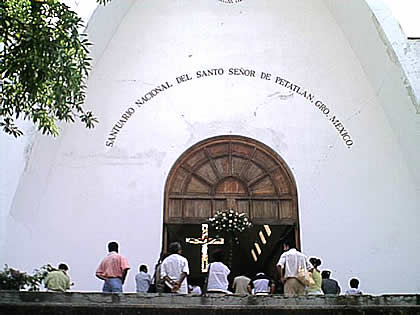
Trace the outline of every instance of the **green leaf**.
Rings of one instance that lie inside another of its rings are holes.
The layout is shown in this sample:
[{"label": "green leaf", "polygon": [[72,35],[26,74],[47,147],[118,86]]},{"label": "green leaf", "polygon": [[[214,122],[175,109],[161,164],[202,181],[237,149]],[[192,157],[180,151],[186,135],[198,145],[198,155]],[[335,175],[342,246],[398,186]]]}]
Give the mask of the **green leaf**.
[{"label": "green leaf", "polygon": [[98,122],[91,112],[85,113],[83,107],[86,94],[86,83],[91,64],[88,47],[92,44],[88,41],[86,34],[79,34],[77,30],[82,22],[81,18],[67,6],[57,0],[0,0],[0,38],[2,46],[0,53],[0,126],[3,131],[16,137],[23,134],[15,124],[11,117],[28,119],[35,123],[38,129],[45,134],[56,136],[59,132],[57,125],[57,121],[74,122],[76,117],[85,124],[87,128],[91,128]]},{"label": "green leaf", "polygon": [[97,4],[98,3],[102,5],[105,5],[111,1],[112,0],[97,0]]}]

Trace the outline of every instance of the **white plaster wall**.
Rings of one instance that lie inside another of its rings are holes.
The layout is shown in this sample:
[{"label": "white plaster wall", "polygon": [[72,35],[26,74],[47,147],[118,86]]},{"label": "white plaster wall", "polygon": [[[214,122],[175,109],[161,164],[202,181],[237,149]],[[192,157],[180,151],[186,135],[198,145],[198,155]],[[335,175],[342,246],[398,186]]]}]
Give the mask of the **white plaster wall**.
[{"label": "white plaster wall", "polygon": [[[414,46],[409,43],[397,22],[392,18],[388,8],[380,1],[351,1],[345,7],[337,5],[337,1],[331,0],[324,0],[346,36],[372,86],[392,128],[409,167],[417,187],[418,195],[420,195],[420,166],[418,162],[420,157],[420,116],[420,81],[417,75],[419,68],[418,53]],[[359,16],[359,19],[350,18],[355,15]],[[363,37],[359,36],[363,32]]]},{"label": "white plaster wall", "polygon": [[[350,276],[359,276],[363,291],[370,293],[419,292],[419,277],[412,267],[418,259],[417,183],[407,151],[401,148],[401,134],[394,129],[397,125],[410,136],[411,128],[405,128],[405,121],[393,122],[365,68],[333,10],[325,1],[293,1],[246,0],[236,5],[228,5],[215,1],[182,1],[146,0],[132,2],[116,1],[97,11],[89,25],[105,51],[94,51],[96,66],[90,79],[87,103],[99,117],[101,124],[91,132],[74,125],[63,127],[63,135],[57,139],[41,137],[35,142],[29,162],[18,187],[7,223],[7,235],[0,261],[28,271],[45,263],[68,262],[76,285],[74,290],[100,290],[101,282],[93,277],[96,266],[106,252],[106,243],[113,239],[120,241],[122,252],[133,266],[125,290],[134,291],[134,272],[141,262],[152,267],[160,251],[164,184],[171,166],[188,147],[205,138],[225,134],[237,134],[250,137],[265,143],[279,153],[293,171],[298,187],[303,250],[306,254],[320,256],[324,262],[323,267],[332,269],[344,289]],[[344,124],[356,143],[350,148],[346,147],[331,123],[307,100],[269,81],[252,78],[225,76],[196,79],[177,85],[158,95],[136,111],[125,125],[112,148],[104,146],[110,130],[127,108],[152,88],[185,73],[193,75],[195,71],[214,67],[246,67],[282,76],[307,89],[323,100]],[[416,121],[415,113],[406,107],[402,112],[405,119]],[[110,19],[112,9],[123,17],[122,21]],[[111,33],[97,33],[103,26],[112,29]]]},{"label": "white plaster wall", "polygon": [[25,134],[17,139],[10,135],[0,132],[0,186],[0,249],[3,248],[6,237],[6,223],[16,190],[19,184],[20,178],[26,167],[26,163],[30,157],[33,143],[36,134],[34,127],[28,122],[23,121],[17,124]]},{"label": "white plaster wall", "polygon": [[[405,82],[406,88],[412,96],[413,103],[417,103],[417,110],[420,114],[420,57],[418,51],[415,46],[415,42],[419,42],[419,40],[408,40],[400,24],[393,18],[391,10],[380,1],[368,0],[366,2],[372,10],[378,26],[378,30],[381,34],[385,46],[389,52],[390,56],[394,63],[398,63],[399,62],[406,75],[400,75]],[[391,45],[393,48],[388,49]]]}]

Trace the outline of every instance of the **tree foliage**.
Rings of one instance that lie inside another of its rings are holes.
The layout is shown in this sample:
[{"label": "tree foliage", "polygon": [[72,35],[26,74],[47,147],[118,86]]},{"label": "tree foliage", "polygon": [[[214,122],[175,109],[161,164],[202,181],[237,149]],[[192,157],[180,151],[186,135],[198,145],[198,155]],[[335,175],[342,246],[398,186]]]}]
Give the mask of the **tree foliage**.
[{"label": "tree foliage", "polygon": [[105,5],[111,1],[112,0],[97,0],[96,2],[100,4]]},{"label": "tree foliage", "polygon": [[48,264],[41,267],[40,269],[36,269],[32,275],[26,273],[9,267],[5,264],[4,270],[0,272],[0,290],[20,290],[39,291],[41,285],[43,281],[49,272],[55,270],[52,266]]},{"label": "tree foliage", "polygon": [[[85,111],[82,107],[85,99],[87,75],[91,67],[91,59],[88,53],[89,42],[85,34],[79,34],[79,30],[83,25],[81,18],[67,6],[57,0],[0,0],[0,127],[7,133],[17,137],[23,134],[14,121],[21,118],[33,121],[42,133],[56,136],[59,132],[57,125],[58,121],[73,122],[77,119],[84,123],[87,128],[92,128],[97,120],[90,111]],[[104,3],[110,0],[96,0]]]}]

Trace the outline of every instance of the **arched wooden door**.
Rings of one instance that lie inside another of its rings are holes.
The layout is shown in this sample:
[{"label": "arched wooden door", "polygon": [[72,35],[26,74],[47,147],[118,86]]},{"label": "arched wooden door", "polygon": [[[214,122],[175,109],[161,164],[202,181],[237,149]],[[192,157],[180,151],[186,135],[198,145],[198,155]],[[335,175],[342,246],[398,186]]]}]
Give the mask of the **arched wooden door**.
[{"label": "arched wooden door", "polygon": [[165,188],[163,249],[166,249],[167,241],[174,241],[168,235],[168,229],[177,230],[187,230],[190,225],[197,225],[206,221],[218,211],[230,208],[246,213],[256,227],[266,225],[273,227],[277,226],[278,235],[292,232],[298,248],[299,242],[298,210],[296,185],[292,173],[281,157],[269,147],[260,142],[246,137],[229,135],[210,138],[202,141],[189,148],[175,163],[168,176]]}]

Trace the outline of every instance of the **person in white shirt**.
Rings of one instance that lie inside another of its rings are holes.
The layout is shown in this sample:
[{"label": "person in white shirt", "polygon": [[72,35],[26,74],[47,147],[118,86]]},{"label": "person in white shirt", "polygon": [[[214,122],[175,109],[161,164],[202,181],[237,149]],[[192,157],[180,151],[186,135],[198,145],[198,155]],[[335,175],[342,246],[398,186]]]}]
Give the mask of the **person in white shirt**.
[{"label": "person in white shirt", "polygon": [[189,273],[189,267],[187,259],[185,257],[181,256],[182,250],[181,244],[178,242],[174,242],[169,245],[169,256],[164,259],[161,265],[161,277],[165,282],[165,286],[167,287],[165,292],[169,293],[173,293],[188,294],[188,288],[187,277]]},{"label": "person in white shirt", "polygon": [[139,268],[139,273],[135,276],[136,288],[136,292],[140,292],[147,293],[150,287],[151,283],[151,277],[148,273],[148,269],[146,265],[141,265]]},{"label": "person in white shirt", "polygon": [[213,262],[209,264],[209,271],[207,289],[208,293],[214,292],[215,293],[224,293],[228,294],[232,293],[228,289],[229,282],[227,278],[230,273],[230,269],[223,263],[224,257],[224,252],[220,250],[213,253]]},{"label": "person in white shirt", "polygon": [[352,278],[350,281],[350,287],[349,289],[345,291],[345,295],[362,295],[362,294],[361,290],[359,290],[359,280],[355,278]]},{"label": "person in white shirt", "polygon": [[309,271],[313,269],[313,267],[306,256],[292,247],[290,243],[286,242],[283,245],[283,249],[284,251],[279,260],[277,264],[277,268],[279,273],[281,282],[284,284],[284,295],[287,296],[304,295],[305,291],[305,285],[297,279],[298,273],[301,270],[305,272]]},{"label": "person in white shirt", "polygon": [[253,280],[251,280],[248,286],[248,290],[250,294],[257,295],[266,295],[273,294],[275,289],[275,286],[271,278],[268,276],[263,272],[259,272]]}]

